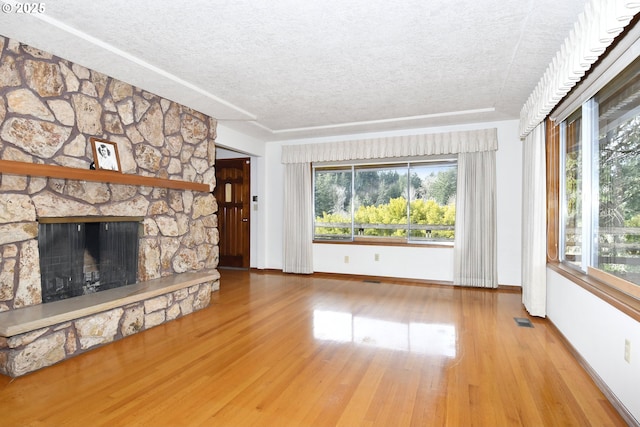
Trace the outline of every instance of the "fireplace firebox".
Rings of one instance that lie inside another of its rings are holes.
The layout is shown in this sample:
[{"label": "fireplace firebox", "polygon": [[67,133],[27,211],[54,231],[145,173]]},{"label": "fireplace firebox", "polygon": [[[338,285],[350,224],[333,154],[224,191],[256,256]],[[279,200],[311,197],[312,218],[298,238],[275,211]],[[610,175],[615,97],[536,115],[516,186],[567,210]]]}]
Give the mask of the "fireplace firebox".
[{"label": "fireplace firebox", "polygon": [[89,217],[87,218],[39,218],[39,229],[38,242],[40,258],[42,297],[43,303],[55,301],[110,289],[135,283],[137,279],[138,255],[141,218]]}]

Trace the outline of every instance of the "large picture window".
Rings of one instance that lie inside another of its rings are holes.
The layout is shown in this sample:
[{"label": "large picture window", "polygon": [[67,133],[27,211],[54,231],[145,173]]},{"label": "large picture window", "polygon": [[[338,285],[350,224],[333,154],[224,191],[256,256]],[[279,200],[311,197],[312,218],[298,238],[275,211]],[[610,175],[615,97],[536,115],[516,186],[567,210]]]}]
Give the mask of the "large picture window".
[{"label": "large picture window", "polygon": [[334,167],[314,166],[314,240],[367,240],[397,242],[426,242],[448,244],[453,243],[455,235],[455,212],[457,165],[455,159],[433,162],[407,162],[399,164],[353,165]]},{"label": "large picture window", "polygon": [[561,238],[563,260],[586,272],[593,268],[633,283],[640,284],[640,60],[636,60],[599,91],[594,97],[582,105],[581,109],[564,121],[561,127],[562,160],[563,216]]}]

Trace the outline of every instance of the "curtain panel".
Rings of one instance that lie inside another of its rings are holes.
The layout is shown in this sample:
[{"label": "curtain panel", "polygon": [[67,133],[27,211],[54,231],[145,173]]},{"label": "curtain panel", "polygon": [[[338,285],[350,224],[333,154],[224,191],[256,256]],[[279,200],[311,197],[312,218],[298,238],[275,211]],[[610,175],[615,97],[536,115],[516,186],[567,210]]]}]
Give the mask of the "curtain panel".
[{"label": "curtain panel", "polygon": [[545,144],[545,122],[539,125],[525,138],[523,148],[523,158],[522,241],[522,298],[524,306],[532,316],[546,317],[546,214],[546,167]]},{"label": "curtain panel", "polygon": [[283,272],[289,273],[308,274],[313,273],[313,258],[312,254],[313,230],[313,204],[311,170],[310,164],[306,163],[285,164],[284,176],[283,243]]},{"label": "curtain panel", "polygon": [[448,154],[497,150],[497,128],[479,130],[399,136],[299,145],[286,145],[282,147],[282,164],[301,163],[388,158]]},{"label": "curtain panel", "polygon": [[456,228],[454,250],[454,284],[464,286],[494,288],[498,287],[497,270],[496,195],[496,169],[495,150],[475,153],[459,153],[458,158],[458,169],[456,207]]}]

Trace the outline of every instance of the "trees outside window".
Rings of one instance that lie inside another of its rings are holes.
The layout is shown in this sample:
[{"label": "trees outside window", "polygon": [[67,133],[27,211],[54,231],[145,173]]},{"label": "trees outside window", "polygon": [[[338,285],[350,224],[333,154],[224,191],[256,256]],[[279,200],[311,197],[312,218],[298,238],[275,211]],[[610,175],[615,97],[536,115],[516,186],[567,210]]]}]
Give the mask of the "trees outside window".
[{"label": "trees outside window", "polygon": [[314,167],[314,223],[316,240],[349,240],[366,239],[417,242],[431,242],[452,243],[455,235],[455,202],[457,179],[457,166],[454,160],[449,161],[376,165],[354,165],[338,167]]},{"label": "trees outside window", "polygon": [[565,168],[564,181],[564,195],[566,202],[566,214],[564,218],[564,231],[563,235],[564,259],[568,262],[577,266],[581,266],[582,242],[582,172],[582,140],[581,136],[582,120],[581,111],[578,111],[567,119],[564,137],[566,142],[564,153]]}]

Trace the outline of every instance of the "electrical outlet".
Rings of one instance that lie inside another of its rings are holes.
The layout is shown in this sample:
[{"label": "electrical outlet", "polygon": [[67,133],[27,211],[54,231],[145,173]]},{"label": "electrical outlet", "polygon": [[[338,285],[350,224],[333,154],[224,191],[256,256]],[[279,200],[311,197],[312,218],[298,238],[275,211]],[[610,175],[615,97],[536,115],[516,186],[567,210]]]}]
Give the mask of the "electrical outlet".
[{"label": "electrical outlet", "polygon": [[377,252],[374,256],[374,260],[377,261],[379,261],[380,258],[378,253]]},{"label": "electrical outlet", "polygon": [[348,264],[349,262],[349,256],[345,256],[344,259],[344,263]]},{"label": "electrical outlet", "polygon": [[629,339],[625,339],[625,345],[624,358],[627,363],[631,363],[630,359],[631,357],[631,343]]}]

